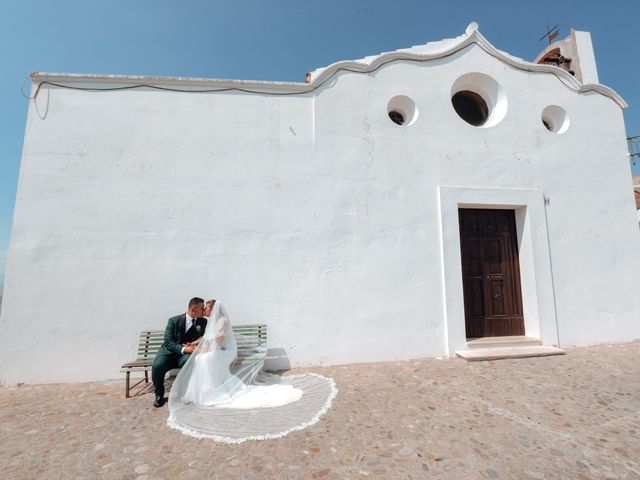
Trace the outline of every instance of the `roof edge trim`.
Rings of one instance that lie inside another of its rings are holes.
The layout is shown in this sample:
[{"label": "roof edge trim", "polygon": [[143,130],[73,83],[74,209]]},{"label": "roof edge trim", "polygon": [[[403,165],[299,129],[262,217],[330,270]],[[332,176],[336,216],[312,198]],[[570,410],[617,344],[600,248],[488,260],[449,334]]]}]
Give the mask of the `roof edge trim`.
[{"label": "roof edge trim", "polygon": [[[421,54],[405,51],[393,51],[370,57],[370,61],[356,60],[340,61],[323,68],[317,75],[313,75],[309,83],[248,80],[213,79],[186,77],[139,76],[96,74],[71,74],[36,72],[30,74],[33,83],[55,85],[61,82],[76,84],[92,83],[96,84],[127,85],[134,88],[147,86],[160,89],[166,85],[168,90],[202,92],[204,88],[210,88],[210,92],[232,90],[261,94],[301,94],[310,93],[321,87],[340,71],[347,71],[355,73],[371,73],[389,62],[406,60],[419,62],[434,60],[452,55],[472,45],[477,45],[490,55],[515,69],[537,73],[547,73],[555,75],[565,86],[577,93],[596,92],[611,99],[623,109],[628,106],[624,99],[611,88],[601,84],[582,84],[567,72],[558,67],[531,63],[509,55],[497,49],[479,32],[477,23],[471,22],[463,35],[453,40],[459,40],[455,44],[436,52]],[[102,90],[99,88],[83,88],[87,90]],[[74,88],[68,85],[56,85],[61,87]]]},{"label": "roof edge trim", "polygon": [[623,109],[628,107],[626,101],[616,92],[611,88],[601,84],[582,84],[569,73],[558,67],[532,63],[511,56],[497,49],[479,32],[477,23],[471,22],[467,28],[464,35],[460,36],[458,43],[440,51],[426,54],[420,54],[403,51],[396,51],[381,54],[372,58],[370,62],[355,60],[337,62],[326,67],[311,81],[310,85],[318,84],[319,87],[340,70],[346,70],[359,73],[369,73],[376,70],[385,64],[398,60],[423,61],[434,60],[450,56],[474,44],[478,46],[491,56],[516,69],[538,73],[549,73],[555,75],[565,86],[578,93],[584,93],[590,91],[594,91],[610,98]]},{"label": "roof edge trim", "polygon": [[302,93],[311,91],[310,85],[302,82],[287,82],[252,80],[220,79],[189,77],[146,76],[105,74],[52,73],[47,72],[33,72],[29,75],[33,83],[45,83],[54,85],[61,82],[73,84],[88,84],[144,86],[165,86],[186,87],[186,89],[193,89],[196,93],[199,88],[234,89],[249,89],[269,91],[280,91]]}]

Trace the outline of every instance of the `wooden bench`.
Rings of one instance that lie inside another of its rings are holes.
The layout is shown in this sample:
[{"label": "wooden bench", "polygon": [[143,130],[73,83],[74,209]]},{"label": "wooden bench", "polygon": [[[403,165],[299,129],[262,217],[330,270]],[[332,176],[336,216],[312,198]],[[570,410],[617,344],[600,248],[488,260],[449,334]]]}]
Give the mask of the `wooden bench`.
[{"label": "wooden bench", "polygon": [[[132,389],[144,382],[143,386],[135,392],[134,397],[146,388],[149,383],[149,373],[151,369],[156,355],[159,349],[164,342],[164,330],[155,330],[147,329],[140,333],[136,360],[125,364],[121,366],[121,372],[126,374],[125,383],[125,397],[130,398],[130,393]],[[237,357],[230,367],[232,373],[240,372],[246,367],[253,364],[257,361],[264,361],[266,355],[267,327],[264,323],[255,325],[232,325],[237,344]],[[130,377],[132,372],[144,372],[144,378],[132,385]]]}]

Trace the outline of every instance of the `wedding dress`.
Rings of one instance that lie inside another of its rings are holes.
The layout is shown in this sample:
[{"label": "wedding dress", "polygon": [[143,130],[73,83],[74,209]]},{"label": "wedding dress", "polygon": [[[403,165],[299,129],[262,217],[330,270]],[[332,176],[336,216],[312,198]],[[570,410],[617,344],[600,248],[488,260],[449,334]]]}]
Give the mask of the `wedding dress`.
[{"label": "wedding dress", "polygon": [[194,437],[207,437],[228,443],[238,443],[251,439],[279,438],[294,430],[299,430],[317,422],[320,416],[327,411],[337,392],[333,380],[314,374],[297,375],[281,377],[261,373],[265,351],[264,347],[256,347],[255,353],[238,365],[234,364],[237,354],[237,343],[227,314],[220,302],[216,302],[203,336],[197,348],[180,371],[171,388],[169,399],[169,412],[168,425]]}]

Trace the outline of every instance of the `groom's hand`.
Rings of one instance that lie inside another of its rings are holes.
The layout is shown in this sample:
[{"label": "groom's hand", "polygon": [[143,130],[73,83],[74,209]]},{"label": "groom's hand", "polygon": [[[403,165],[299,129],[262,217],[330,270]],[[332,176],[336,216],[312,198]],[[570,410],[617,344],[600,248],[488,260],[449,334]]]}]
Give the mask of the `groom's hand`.
[{"label": "groom's hand", "polygon": [[184,347],[184,354],[189,354],[193,353],[196,347],[190,343],[187,343]]}]

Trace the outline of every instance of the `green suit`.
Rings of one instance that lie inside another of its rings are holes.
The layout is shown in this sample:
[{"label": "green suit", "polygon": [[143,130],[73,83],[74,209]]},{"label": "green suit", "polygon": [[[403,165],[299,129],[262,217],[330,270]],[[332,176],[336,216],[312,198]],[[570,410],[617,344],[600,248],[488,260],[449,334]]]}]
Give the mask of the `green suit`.
[{"label": "green suit", "polygon": [[154,385],[155,395],[164,397],[164,378],[168,370],[182,367],[186,362],[191,354],[182,354],[182,349],[184,344],[194,341],[203,335],[207,324],[207,318],[201,317],[193,320],[191,327],[188,331],[185,330],[186,322],[186,314],[182,314],[169,319],[165,330],[164,341],[157,354],[152,369],[152,380]]}]

